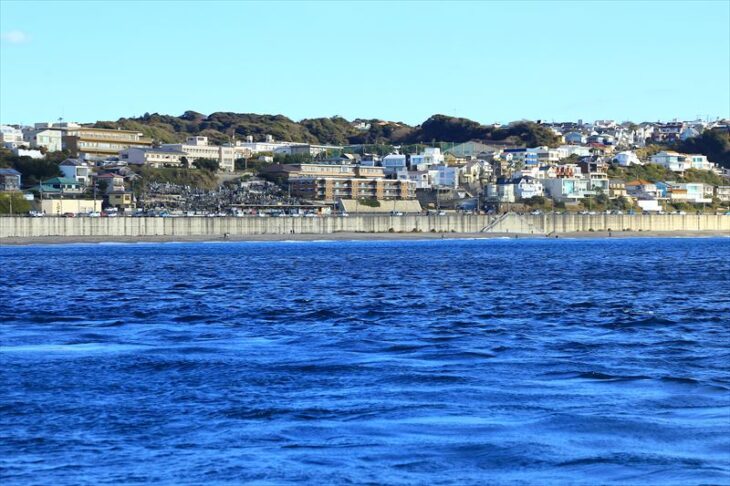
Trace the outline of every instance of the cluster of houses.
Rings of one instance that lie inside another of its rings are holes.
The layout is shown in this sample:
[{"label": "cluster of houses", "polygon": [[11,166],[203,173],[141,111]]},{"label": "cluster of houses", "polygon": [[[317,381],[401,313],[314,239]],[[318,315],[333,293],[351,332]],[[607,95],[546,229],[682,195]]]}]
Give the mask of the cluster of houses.
[{"label": "cluster of houses", "polygon": [[[235,172],[235,160],[256,158],[273,163],[273,155],[307,155],[313,162],[293,164],[268,164],[262,171],[263,176],[287,189],[289,194],[304,199],[332,205],[365,199],[394,201],[393,208],[400,207],[481,209],[486,206],[497,207],[545,198],[568,206],[598,197],[618,199],[647,211],[661,211],[663,201],[705,204],[717,199],[725,203],[730,202],[730,185],[678,182],[689,169],[708,171],[726,177],[730,175],[701,154],[685,154],[664,150],[642,160],[637,152],[648,143],[669,143],[697,136],[705,130],[728,130],[727,123],[687,122],[624,124],[600,120],[593,123],[545,123],[562,143],[556,147],[516,147],[497,142],[489,144],[474,141],[436,146],[396,147],[387,155],[367,153],[364,146],[341,147],[276,141],[268,135],[260,142],[251,137],[223,145],[211,144],[206,136],[189,136],[183,144],[157,144],[135,131],[83,127],[73,123],[36,124],[32,127],[0,126],[2,145],[21,157],[42,158],[46,152],[66,150],[73,155],[58,166],[64,176],[50,179],[27,189],[39,195],[39,208],[47,214],[64,212],[75,203],[58,204],[58,200],[80,200],[93,194],[92,209],[98,211],[97,202],[123,210],[134,208],[135,202],[131,187],[139,177],[129,166],[172,167],[189,166],[198,159],[217,160],[220,172]],[[608,174],[611,163],[626,168],[646,164],[656,164],[676,174],[676,180],[657,182],[611,179]],[[0,191],[22,189],[21,175],[12,169],[1,169]]]}]

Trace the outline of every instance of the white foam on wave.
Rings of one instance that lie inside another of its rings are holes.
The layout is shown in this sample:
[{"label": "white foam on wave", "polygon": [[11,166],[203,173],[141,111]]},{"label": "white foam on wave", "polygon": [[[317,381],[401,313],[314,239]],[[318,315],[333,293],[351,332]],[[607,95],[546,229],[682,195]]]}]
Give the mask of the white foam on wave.
[{"label": "white foam on wave", "polygon": [[0,347],[0,352],[11,353],[36,353],[40,352],[47,353],[52,353],[105,352],[124,352],[135,351],[144,348],[144,346],[136,345],[115,344],[93,343],[80,343],[78,344],[46,344],[28,345],[6,346]]}]

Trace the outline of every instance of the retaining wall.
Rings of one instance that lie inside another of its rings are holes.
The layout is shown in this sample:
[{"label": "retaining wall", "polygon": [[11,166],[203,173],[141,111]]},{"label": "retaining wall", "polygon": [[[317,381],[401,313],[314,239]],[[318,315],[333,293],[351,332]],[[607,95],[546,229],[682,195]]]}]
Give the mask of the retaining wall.
[{"label": "retaining wall", "polygon": [[499,216],[475,215],[420,216],[392,216],[386,215],[366,216],[301,218],[278,217],[209,218],[203,217],[169,218],[122,218],[0,217],[0,238],[52,236],[72,237],[87,236],[220,236],[226,233],[239,236],[267,234],[324,234],[340,232],[366,232],[370,233],[423,231],[428,232],[547,234],[555,233],[601,231],[697,231],[730,232],[730,215],[579,215],[569,214],[521,215],[512,213]]}]

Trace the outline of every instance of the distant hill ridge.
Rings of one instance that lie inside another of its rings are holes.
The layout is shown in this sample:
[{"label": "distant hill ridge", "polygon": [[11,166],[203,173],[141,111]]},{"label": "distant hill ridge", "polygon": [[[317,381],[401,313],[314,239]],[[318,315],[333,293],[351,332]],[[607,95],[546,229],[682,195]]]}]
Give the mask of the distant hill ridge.
[{"label": "distant hill ridge", "polygon": [[530,121],[516,122],[505,127],[486,126],[469,119],[436,114],[417,126],[410,126],[401,122],[393,122],[375,119],[357,119],[352,122],[340,117],[304,119],[298,122],[282,115],[269,115],[223,112],[217,112],[207,115],[191,111],[187,111],[180,116],[145,113],[142,117],[122,118],[116,121],[98,121],[93,127],[138,130],[162,143],[182,142],[187,136],[196,135],[206,136],[214,143],[225,143],[233,137],[240,140],[251,134],[256,141],[262,141],[265,135],[272,135],[276,140],[320,144],[344,145],[365,144],[381,144],[390,145],[434,142],[497,141],[530,146],[546,145],[555,146],[559,140],[549,128]]}]

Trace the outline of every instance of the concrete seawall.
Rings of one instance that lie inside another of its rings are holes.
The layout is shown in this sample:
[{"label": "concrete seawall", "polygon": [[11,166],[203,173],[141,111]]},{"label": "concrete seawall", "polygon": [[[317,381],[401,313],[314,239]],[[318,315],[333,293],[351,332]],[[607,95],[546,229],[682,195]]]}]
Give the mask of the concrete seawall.
[{"label": "concrete seawall", "polygon": [[71,237],[198,236],[220,236],[227,233],[233,236],[303,234],[328,234],[342,232],[384,233],[389,232],[430,232],[543,234],[600,231],[649,231],[656,232],[687,231],[730,232],[730,215],[587,215],[567,214],[523,215],[510,213],[505,215],[392,216],[387,215],[369,216],[297,218],[281,217],[208,218],[202,217],[178,218],[72,218],[46,217],[42,218],[8,217],[0,218],[0,238],[17,238],[50,236]]}]

